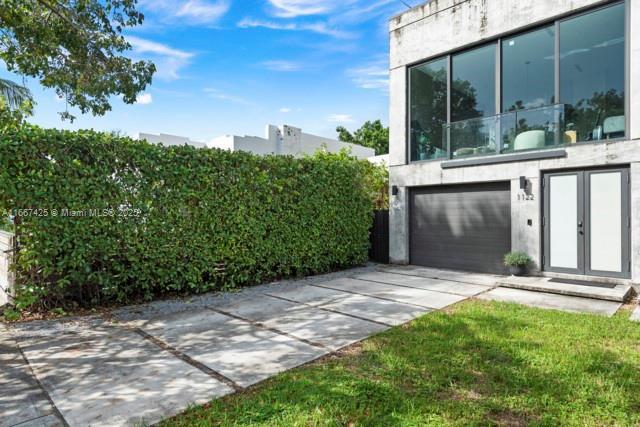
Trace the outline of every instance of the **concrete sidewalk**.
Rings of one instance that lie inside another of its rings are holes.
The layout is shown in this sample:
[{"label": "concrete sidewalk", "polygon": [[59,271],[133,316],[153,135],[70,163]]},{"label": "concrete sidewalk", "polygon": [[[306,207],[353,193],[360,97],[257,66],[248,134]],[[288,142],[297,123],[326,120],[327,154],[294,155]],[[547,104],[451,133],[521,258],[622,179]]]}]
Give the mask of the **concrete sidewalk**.
[{"label": "concrete sidewalk", "polygon": [[183,300],[163,301],[117,310],[109,321],[98,317],[21,324],[0,331],[0,427],[25,426],[115,426],[153,423],[182,411],[191,403],[201,403],[245,388],[283,371],[303,364],[393,326],[490,290],[496,278],[492,276],[449,272],[420,268],[369,267],[338,273],[253,287],[237,293],[210,294]]}]

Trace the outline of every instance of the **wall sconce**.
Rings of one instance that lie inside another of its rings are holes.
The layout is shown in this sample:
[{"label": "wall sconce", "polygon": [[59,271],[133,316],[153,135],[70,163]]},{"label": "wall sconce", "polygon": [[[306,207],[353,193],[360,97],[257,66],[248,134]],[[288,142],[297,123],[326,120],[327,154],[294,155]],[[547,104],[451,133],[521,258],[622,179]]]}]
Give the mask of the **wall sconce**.
[{"label": "wall sconce", "polygon": [[520,189],[523,190],[523,191],[527,189],[527,180],[525,176],[521,176],[519,177]]},{"label": "wall sconce", "polygon": [[392,194],[393,196],[397,196],[398,192],[399,191],[398,186],[394,185],[392,187]]}]

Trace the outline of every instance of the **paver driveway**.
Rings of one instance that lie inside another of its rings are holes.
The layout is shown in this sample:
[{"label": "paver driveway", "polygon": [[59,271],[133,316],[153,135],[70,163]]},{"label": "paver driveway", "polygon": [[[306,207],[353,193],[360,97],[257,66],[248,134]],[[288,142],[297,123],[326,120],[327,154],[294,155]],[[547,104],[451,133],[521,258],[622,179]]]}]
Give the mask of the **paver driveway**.
[{"label": "paver driveway", "polygon": [[189,403],[201,403],[247,387],[285,370],[303,364],[390,327],[490,290],[497,277],[412,267],[371,266],[307,279],[258,286],[233,294],[211,294],[184,300],[165,301],[117,310],[109,320],[98,317],[73,319],[62,322],[31,322],[0,331],[0,426],[48,426],[59,425],[82,426],[115,426],[154,422],[184,410]]}]

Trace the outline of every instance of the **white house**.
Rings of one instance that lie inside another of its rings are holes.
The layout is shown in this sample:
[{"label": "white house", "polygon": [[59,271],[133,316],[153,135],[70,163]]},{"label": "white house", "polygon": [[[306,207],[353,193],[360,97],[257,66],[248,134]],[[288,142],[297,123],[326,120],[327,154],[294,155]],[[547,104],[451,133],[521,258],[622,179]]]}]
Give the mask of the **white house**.
[{"label": "white house", "polygon": [[139,133],[133,138],[135,139],[148,141],[150,143],[157,144],[161,144],[167,146],[172,146],[189,145],[193,146],[197,148],[205,148],[206,144],[203,142],[194,141],[187,137],[173,135],[160,133],[161,134]]},{"label": "white house", "polygon": [[227,135],[214,138],[206,144],[202,142],[194,141],[186,137],[164,134],[157,134],[139,133],[137,139],[144,139],[152,143],[160,143],[164,145],[190,145],[200,148],[206,147],[249,152],[260,155],[274,154],[279,155],[290,155],[298,157],[314,153],[321,149],[325,149],[330,152],[337,153],[344,149],[350,150],[351,154],[360,159],[367,159],[375,156],[375,150],[364,146],[342,142],[332,139],[305,133],[299,128],[286,125],[281,126],[267,125],[265,131],[265,137]]}]

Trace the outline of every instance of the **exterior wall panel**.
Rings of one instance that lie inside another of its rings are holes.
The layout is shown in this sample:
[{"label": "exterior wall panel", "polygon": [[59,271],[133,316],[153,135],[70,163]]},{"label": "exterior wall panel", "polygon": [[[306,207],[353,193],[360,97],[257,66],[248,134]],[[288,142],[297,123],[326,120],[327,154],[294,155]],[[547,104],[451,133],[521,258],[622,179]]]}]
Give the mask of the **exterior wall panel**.
[{"label": "exterior wall panel", "polygon": [[[606,165],[631,165],[631,211],[632,225],[631,248],[632,276],[634,282],[640,282],[640,140],[640,40],[640,0],[627,0],[629,30],[627,36],[628,49],[627,70],[628,122],[628,140],[566,145],[567,156],[563,158],[536,160],[442,169],[441,161],[407,162],[407,66],[501,36],[534,27],[546,22],[610,2],[589,0],[542,0],[535,2],[524,2],[509,0],[434,0],[391,19],[390,24],[390,167],[390,184],[400,187],[398,196],[391,196],[390,235],[390,262],[409,263],[409,211],[407,195],[411,187],[451,184],[475,183],[511,180],[512,249],[527,251],[533,257],[537,268],[542,263],[541,208],[541,178],[543,171],[594,167]],[[529,182],[528,197],[524,197],[519,185],[519,176],[525,176]]]}]

